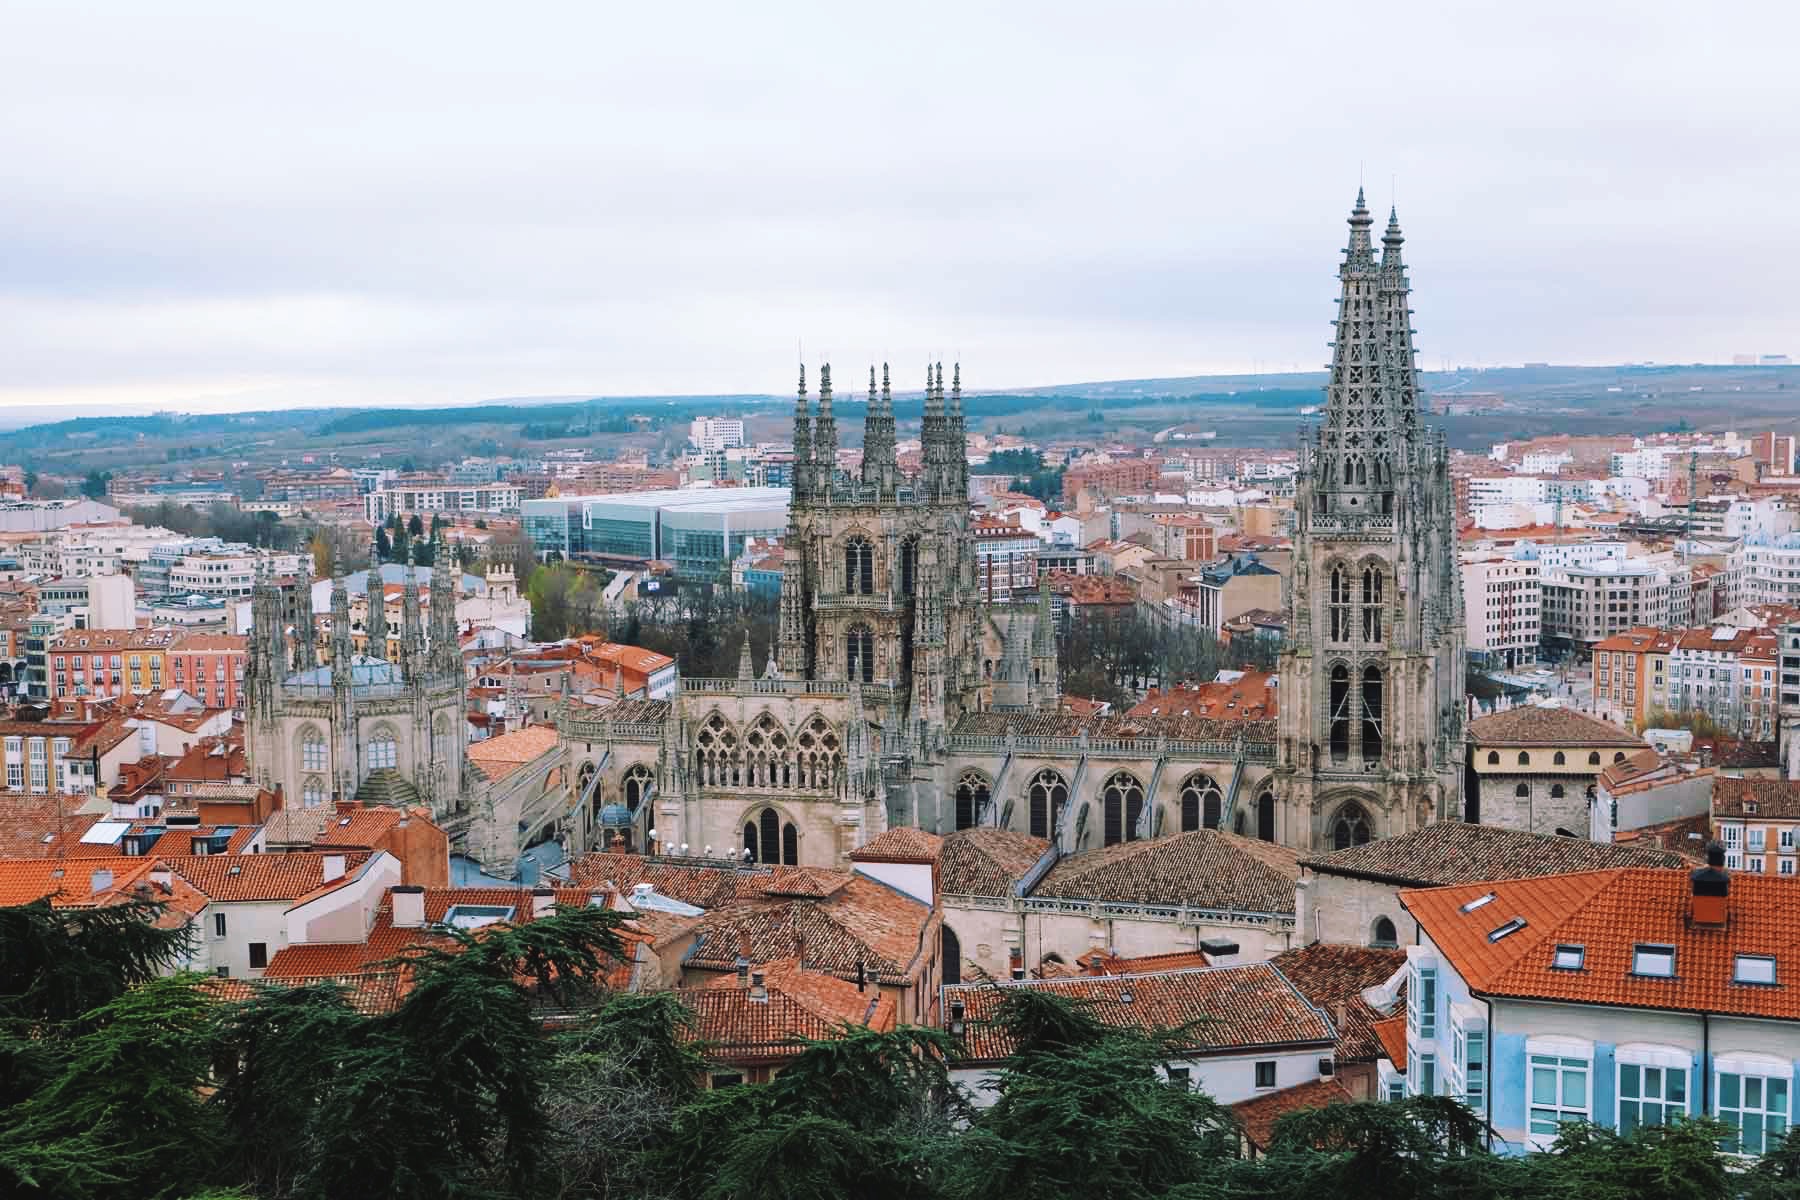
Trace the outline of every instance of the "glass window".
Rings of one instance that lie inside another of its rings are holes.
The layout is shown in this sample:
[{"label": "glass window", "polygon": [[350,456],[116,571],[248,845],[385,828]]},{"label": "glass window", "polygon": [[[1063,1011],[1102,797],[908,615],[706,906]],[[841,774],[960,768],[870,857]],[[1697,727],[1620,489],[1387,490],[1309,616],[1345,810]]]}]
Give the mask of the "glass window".
[{"label": "glass window", "polygon": [[1417,1089],[1415,1095],[1436,1095],[1436,1066],[1434,1054],[1423,1053],[1418,1056]]},{"label": "glass window", "polygon": [[1530,1056],[1530,1093],[1529,1128],[1531,1133],[1554,1136],[1561,1122],[1588,1118],[1589,1060],[1535,1054]]},{"label": "glass window", "polygon": [[1626,1135],[1639,1126],[1666,1124],[1672,1116],[1687,1113],[1686,1095],[1687,1071],[1683,1069],[1625,1063],[1619,1067],[1619,1132]]},{"label": "glass window", "polygon": [[1661,977],[1673,977],[1675,972],[1675,951],[1672,946],[1639,945],[1634,947],[1632,974],[1644,976]]},{"label": "glass window", "polygon": [[1583,945],[1560,944],[1555,947],[1552,966],[1564,970],[1580,970],[1584,967],[1585,951]]},{"label": "glass window", "polygon": [[1773,957],[1756,955],[1740,955],[1735,956],[1733,982],[1742,984],[1773,985],[1777,983],[1776,970],[1776,961]]},{"label": "glass window", "polygon": [[1721,1072],[1718,1077],[1718,1117],[1738,1132],[1731,1148],[1734,1152],[1757,1156],[1785,1136],[1788,1123],[1789,1081],[1783,1078]]},{"label": "glass window", "polygon": [[1259,1089],[1273,1089],[1276,1085],[1276,1061],[1260,1061],[1255,1063],[1255,1086]]},{"label": "glass window", "polygon": [[1419,1038],[1428,1039],[1435,1037],[1436,981],[1435,967],[1416,967],[1408,990],[1409,1024]]}]

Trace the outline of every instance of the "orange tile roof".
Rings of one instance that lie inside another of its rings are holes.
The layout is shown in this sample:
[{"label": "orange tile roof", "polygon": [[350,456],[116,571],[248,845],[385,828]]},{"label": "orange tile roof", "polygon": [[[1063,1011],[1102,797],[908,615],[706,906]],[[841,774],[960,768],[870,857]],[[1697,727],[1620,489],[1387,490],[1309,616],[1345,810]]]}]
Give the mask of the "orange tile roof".
[{"label": "orange tile roof", "polygon": [[1014,884],[1042,857],[1049,847],[1049,841],[1006,829],[982,827],[968,829],[944,836],[938,861],[937,888],[941,895],[1010,896]]},{"label": "orange tile roof", "polygon": [[1596,651],[1667,653],[1675,647],[1677,640],[1675,632],[1653,627],[1637,627],[1601,640],[1591,648]]},{"label": "orange tile roof", "polygon": [[1311,870],[1408,886],[1424,887],[1632,866],[1683,867],[1680,857],[1656,850],[1595,843],[1584,839],[1447,820],[1417,830],[1303,860],[1301,865]]},{"label": "orange tile roof", "polygon": [[696,924],[696,943],[685,964],[697,970],[732,970],[740,953],[756,962],[797,956],[809,967],[853,980],[863,970],[869,978],[892,985],[909,985],[920,960],[928,950],[928,931],[935,922],[931,906],[866,876],[854,875],[827,897],[768,894],[762,899],[729,903],[709,911]]},{"label": "orange tile roof", "polygon": [[1285,951],[1271,960],[1307,999],[1327,1013],[1333,1021],[1337,1036],[1336,1056],[1339,1062],[1372,1061],[1382,1048],[1372,1026],[1384,1015],[1362,999],[1363,990],[1384,984],[1406,964],[1405,950],[1318,943]]},{"label": "orange tile roof", "polygon": [[1209,828],[1168,837],[1122,843],[1060,858],[1033,891],[1033,896],[1130,904],[1176,905],[1275,914],[1293,914],[1299,857],[1297,850]]},{"label": "orange tile roof", "polygon": [[968,1058],[978,1063],[999,1061],[1010,1054],[1014,1045],[1006,1031],[989,1021],[1008,988],[1035,987],[1090,1006],[1089,1011],[1102,1022],[1116,1027],[1166,1031],[1189,1027],[1185,1049],[1202,1055],[1285,1045],[1316,1045],[1328,1050],[1334,1036],[1329,1020],[1297,991],[1275,966],[1265,963],[1132,975],[1060,978],[946,986],[943,990],[943,1004],[963,1003],[967,1025],[963,1041]]},{"label": "orange tile roof", "polygon": [[322,828],[311,844],[318,848],[329,846],[348,846],[372,849],[403,820],[429,823],[428,813],[423,808],[406,809],[398,807],[358,805],[352,808],[329,811]]},{"label": "orange tile roof", "polygon": [[1800,818],[1800,782],[1779,779],[1718,777],[1713,783],[1712,816],[1739,818],[1751,815],[1784,819]]},{"label": "orange tile roof", "polygon": [[1406,1014],[1403,1010],[1392,1017],[1373,1022],[1371,1028],[1379,1042],[1384,1055],[1397,1071],[1405,1071],[1407,1062],[1406,1049]]},{"label": "orange tile roof", "polygon": [[1274,718],[1278,708],[1276,677],[1270,672],[1247,670],[1233,682],[1214,681],[1200,684],[1179,685],[1168,690],[1150,689],[1142,700],[1126,712],[1128,717],[1151,717],[1165,715],[1193,715],[1229,721]]},{"label": "orange tile roof", "polygon": [[1281,1117],[1289,1113],[1354,1102],[1354,1097],[1334,1078],[1311,1081],[1231,1105],[1247,1140],[1256,1149],[1266,1149],[1271,1143],[1274,1126]]},{"label": "orange tile roof", "polygon": [[937,863],[944,838],[912,827],[895,827],[884,832],[850,853],[850,860],[860,862],[916,863]]},{"label": "orange tile roof", "polygon": [[[569,864],[570,879],[581,886],[595,888],[607,887],[627,892],[637,883],[650,883],[659,894],[709,910],[739,899],[759,899],[768,893],[794,890],[820,893],[828,885],[818,878],[820,869],[778,866],[727,866],[711,863],[608,852],[585,855]],[[850,872],[825,872],[847,882]]]},{"label": "orange tile roof", "polygon": [[501,779],[556,748],[560,737],[553,726],[534,725],[473,743],[467,747],[467,758],[490,780]]},{"label": "orange tile roof", "polygon": [[1643,748],[1644,740],[1619,727],[1568,708],[1536,705],[1521,705],[1511,709],[1474,718],[1467,726],[1470,741],[1480,746],[1597,746]]},{"label": "orange tile roof", "polygon": [[[1800,879],[1745,873],[1731,875],[1727,926],[1718,929],[1691,924],[1691,885],[1686,872],[1630,868],[1400,892],[1401,901],[1476,993],[1580,1003],[1800,1020],[1800,921]],[[1735,954],[1774,956],[1781,987],[1733,984]],[[1633,949],[1638,943],[1675,947],[1674,978],[1633,975]],[[1557,944],[1584,946],[1584,966],[1579,970],[1559,970],[1550,965]],[[1491,933],[1513,917],[1525,920],[1525,927],[1492,941]],[[1491,891],[1495,899],[1465,914],[1460,906]]]},{"label": "orange tile roof", "polygon": [[[215,902],[297,901],[327,886],[323,876],[325,853],[301,852],[285,854],[173,856],[162,859],[185,879]],[[364,851],[344,851],[346,881],[372,856]]]}]

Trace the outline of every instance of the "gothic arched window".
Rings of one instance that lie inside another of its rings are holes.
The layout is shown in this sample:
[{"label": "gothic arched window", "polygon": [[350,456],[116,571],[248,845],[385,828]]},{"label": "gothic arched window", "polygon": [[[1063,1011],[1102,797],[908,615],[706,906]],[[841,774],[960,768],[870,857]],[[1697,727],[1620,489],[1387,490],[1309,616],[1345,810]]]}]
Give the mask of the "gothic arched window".
[{"label": "gothic arched window", "polygon": [[866,538],[858,535],[850,538],[845,544],[845,563],[844,590],[847,595],[872,595],[874,591],[873,566],[873,547]]},{"label": "gothic arched window", "polygon": [[1222,816],[1222,792],[1217,783],[1207,774],[1195,774],[1184,781],[1180,794],[1180,832],[1188,832],[1201,828],[1219,829]]},{"label": "gothic arched window", "polygon": [[1034,779],[1029,790],[1029,831],[1032,837],[1049,838],[1053,836],[1068,798],[1067,783],[1057,771],[1045,768]]},{"label": "gothic arched window", "polygon": [[900,572],[900,595],[904,598],[911,598],[916,591],[919,541],[917,536],[908,538],[901,543]]},{"label": "gothic arched window", "polygon": [[955,829],[960,830],[970,828],[978,823],[983,808],[988,802],[990,795],[989,783],[979,772],[965,771],[959,781],[955,796]]},{"label": "gothic arched window", "polygon": [[1104,823],[1104,845],[1112,845],[1136,839],[1137,825],[1144,801],[1143,787],[1129,772],[1119,771],[1108,778],[1102,792]]},{"label": "gothic arched window", "polygon": [[1348,668],[1343,663],[1332,668],[1329,689],[1329,749],[1331,761],[1339,763],[1348,761],[1350,749],[1350,684]]},{"label": "gothic arched window", "polygon": [[1384,748],[1384,703],[1383,676],[1380,668],[1372,664],[1364,668],[1362,683],[1362,755],[1365,763],[1377,763],[1382,760]]},{"label": "gothic arched window", "polygon": [[855,625],[846,632],[846,678],[851,681],[873,682],[875,675],[873,630],[867,625]]},{"label": "gothic arched window", "polygon": [[397,740],[393,731],[382,727],[376,731],[366,747],[366,756],[368,771],[397,767]]},{"label": "gothic arched window", "polygon": [[635,814],[648,796],[654,777],[648,766],[640,763],[633,766],[626,774],[622,782],[622,792],[626,806],[631,813]]},{"label": "gothic arched window", "polygon": [[1265,791],[1260,796],[1257,802],[1257,838],[1269,842],[1275,841],[1275,798],[1272,793]]},{"label": "gothic arched window", "polygon": [[320,806],[326,801],[326,790],[322,779],[315,777],[308,777],[303,784],[302,795],[303,807],[312,808]]},{"label": "gothic arched window", "polygon": [[1330,828],[1330,840],[1333,850],[1342,850],[1371,841],[1369,818],[1360,805],[1350,801],[1339,809]]},{"label": "gothic arched window", "polygon": [[1378,643],[1382,641],[1382,614],[1383,574],[1380,568],[1374,565],[1367,565],[1362,572],[1362,638],[1367,643]]},{"label": "gothic arched window", "polygon": [[780,819],[774,809],[765,808],[758,817],[759,837],[762,853],[761,862],[773,864],[779,863],[780,833]]},{"label": "gothic arched window", "polygon": [[328,755],[327,745],[322,733],[315,727],[309,726],[301,731],[301,768],[306,771],[327,771]]},{"label": "gothic arched window", "polygon": [[1332,567],[1330,577],[1329,633],[1331,641],[1340,643],[1349,641],[1351,595],[1348,574],[1342,563]]},{"label": "gothic arched window", "polygon": [[1385,916],[1377,918],[1373,925],[1370,944],[1376,948],[1397,948],[1397,933],[1393,922]]},{"label": "gothic arched window", "polygon": [[792,822],[784,824],[782,832],[782,860],[785,866],[798,866],[797,837],[797,828]]}]

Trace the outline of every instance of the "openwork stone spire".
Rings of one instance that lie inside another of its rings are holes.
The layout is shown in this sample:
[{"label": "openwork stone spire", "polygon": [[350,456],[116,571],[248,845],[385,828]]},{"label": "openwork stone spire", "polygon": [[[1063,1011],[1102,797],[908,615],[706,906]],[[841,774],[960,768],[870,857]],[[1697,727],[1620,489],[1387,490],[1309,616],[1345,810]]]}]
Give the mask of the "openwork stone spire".
[{"label": "openwork stone spire", "polygon": [[794,450],[791,487],[792,503],[803,503],[810,498],[813,472],[812,421],[806,384],[805,367],[802,363],[799,368],[799,379],[794,416],[793,440]]},{"label": "openwork stone spire", "polygon": [[814,474],[811,484],[813,494],[829,496],[832,488],[836,467],[838,440],[832,404],[833,399],[830,366],[828,362],[820,367],[819,401],[818,414],[814,423],[812,443],[813,447]]},{"label": "openwork stone spire", "polygon": [[389,628],[386,616],[385,601],[385,589],[379,558],[371,548],[371,564],[367,573],[367,584],[366,588],[367,610],[365,625],[367,636],[367,653],[370,657],[383,660],[388,658],[388,642]]},{"label": "openwork stone spire", "polygon": [[1393,505],[1396,430],[1393,410],[1384,385],[1385,348],[1377,297],[1383,278],[1371,247],[1372,220],[1360,190],[1349,221],[1349,242],[1339,274],[1341,286],[1330,376],[1316,464],[1322,512],[1359,516],[1391,514]]}]

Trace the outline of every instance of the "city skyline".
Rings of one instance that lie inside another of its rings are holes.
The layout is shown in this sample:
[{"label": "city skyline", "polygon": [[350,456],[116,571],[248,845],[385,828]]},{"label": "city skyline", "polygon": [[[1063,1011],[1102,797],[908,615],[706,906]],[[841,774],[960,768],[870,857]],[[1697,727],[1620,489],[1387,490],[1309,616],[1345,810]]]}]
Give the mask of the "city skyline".
[{"label": "city skyline", "polygon": [[1466,15],[1398,5],[1375,28],[1335,9],[1280,27],[1254,14],[1040,8],[1029,25],[997,12],[918,13],[904,28],[806,12],[601,15],[572,7],[499,31],[458,11],[358,13],[328,6],[280,15],[193,4],[170,12],[20,10],[0,55],[7,112],[0,147],[25,185],[0,198],[2,403],[207,408],[453,403],[503,396],[731,393],[779,386],[801,346],[809,361],[965,361],[971,388],[1324,367],[1329,278],[1313,253],[1363,181],[1379,214],[1395,201],[1407,232],[1440,248],[1415,281],[1436,319],[1420,332],[1421,363],[1729,361],[1733,354],[1782,352],[1800,309],[1764,266],[1800,250],[1782,207],[1796,169],[1765,153],[1800,111],[1778,60],[1780,11],[1754,42],[1669,5],[1629,23],[1546,7]]}]

